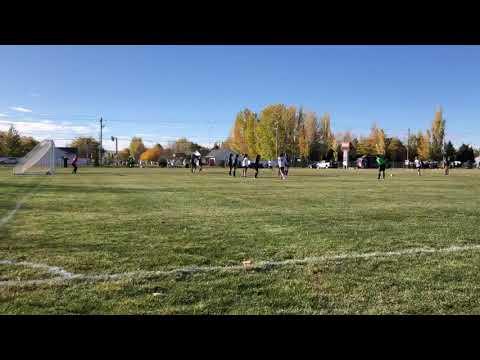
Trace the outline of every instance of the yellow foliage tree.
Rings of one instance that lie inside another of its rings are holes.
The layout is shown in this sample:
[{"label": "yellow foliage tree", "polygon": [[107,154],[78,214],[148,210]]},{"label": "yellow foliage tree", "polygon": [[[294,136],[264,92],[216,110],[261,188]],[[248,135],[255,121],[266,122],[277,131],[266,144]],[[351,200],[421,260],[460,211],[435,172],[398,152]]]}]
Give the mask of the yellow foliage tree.
[{"label": "yellow foliage tree", "polygon": [[435,114],[434,120],[432,121],[431,132],[431,139],[430,154],[432,159],[437,161],[442,159],[443,153],[443,147],[445,131],[445,120],[442,114],[442,109],[443,108],[439,107]]},{"label": "yellow foliage tree", "polygon": [[157,148],[159,147],[153,147],[155,148],[150,148],[143,152],[140,156],[140,160],[145,161],[158,161],[160,157],[161,153],[161,149]]},{"label": "yellow foliage tree", "polygon": [[[249,109],[245,109],[237,114],[231,134],[231,143],[230,143],[232,150],[242,153],[247,153],[249,150],[249,144],[247,143],[247,139],[250,143],[250,147],[254,150],[255,145],[256,141],[256,137],[254,133],[252,135],[252,129],[255,125],[250,122],[256,116]],[[247,136],[247,125],[249,122],[250,128]]]},{"label": "yellow foliage tree", "polygon": [[420,160],[424,161],[429,160],[430,156],[430,138],[431,138],[429,129],[428,131],[424,134],[420,131],[417,136],[417,152],[420,159]]},{"label": "yellow foliage tree", "polygon": [[372,125],[371,132],[369,138],[369,149],[373,154],[378,155],[385,155],[386,150],[385,141],[385,134],[384,130],[380,128],[375,123]]}]

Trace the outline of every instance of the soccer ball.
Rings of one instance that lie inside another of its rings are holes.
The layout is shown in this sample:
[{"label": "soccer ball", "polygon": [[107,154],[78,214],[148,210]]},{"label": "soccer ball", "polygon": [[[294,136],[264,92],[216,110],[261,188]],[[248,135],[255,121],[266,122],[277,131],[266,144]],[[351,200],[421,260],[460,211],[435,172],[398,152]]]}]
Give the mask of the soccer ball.
[{"label": "soccer ball", "polygon": [[393,174],[390,174],[391,177],[393,177]]}]

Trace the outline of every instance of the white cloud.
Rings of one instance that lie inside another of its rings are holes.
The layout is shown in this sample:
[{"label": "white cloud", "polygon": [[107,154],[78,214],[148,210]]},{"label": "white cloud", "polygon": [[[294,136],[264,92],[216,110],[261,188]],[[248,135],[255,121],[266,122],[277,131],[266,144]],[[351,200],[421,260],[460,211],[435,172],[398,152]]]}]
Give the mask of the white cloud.
[{"label": "white cloud", "polygon": [[15,111],[27,113],[31,113],[32,111],[32,110],[27,108],[21,107],[11,107],[9,108]]},{"label": "white cloud", "polygon": [[34,97],[38,97],[41,95],[37,93],[32,93],[31,96]]},{"label": "white cloud", "polygon": [[7,115],[6,114],[0,113],[0,117],[7,117]]},{"label": "white cloud", "polygon": [[43,120],[39,121],[31,120],[13,120],[9,119],[3,120],[0,120],[0,131],[5,131],[12,125],[17,129],[22,136],[31,136],[39,140],[46,139],[53,139],[57,144],[57,140],[61,142],[65,141],[69,142],[74,138],[80,136],[92,136],[96,137],[97,129],[98,131],[96,124],[78,125],[68,125],[49,120]]}]

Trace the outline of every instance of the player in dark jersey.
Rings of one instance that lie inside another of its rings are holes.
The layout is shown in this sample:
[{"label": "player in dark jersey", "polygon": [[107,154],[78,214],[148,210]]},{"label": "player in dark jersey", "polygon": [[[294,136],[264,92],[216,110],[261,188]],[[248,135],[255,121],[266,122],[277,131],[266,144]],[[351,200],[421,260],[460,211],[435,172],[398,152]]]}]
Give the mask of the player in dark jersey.
[{"label": "player in dark jersey", "polygon": [[444,163],[444,173],[445,175],[449,175],[449,162],[448,158],[445,158]]},{"label": "player in dark jersey", "polygon": [[233,155],[231,152],[228,159],[229,172],[229,176],[233,175],[232,174],[232,172],[234,165]]},{"label": "player in dark jersey", "polygon": [[261,155],[257,154],[254,165],[255,169],[255,173],[254,177],[257,178],[258,176],[259,169],[260,163],[260,156]]},{"label": "player in dark jersey", "polygon": [[77,164],[78,158],[77,154],[75,154],[73,160],[71,164],[72,165],[74,169],[73,168],[72,174],[76,174],[77,172],[77,167],[78,169]]},{"label": "player in dark jersey", "polygon": [[233,168],[233,175],[235,178],[236,174],[236,170],[238,165],[238,159],[239,155],[237,154],[236,154],[234,159]]},{"label": "player in dark jersey", "polygon": [[378,155],[380,156],[377,156],[376,161],[379,166],[378,179],[379,181],[382,173],[383,176],[383,180],[385,180],[385,175],[386,163],[385,159],[382,155]]}]

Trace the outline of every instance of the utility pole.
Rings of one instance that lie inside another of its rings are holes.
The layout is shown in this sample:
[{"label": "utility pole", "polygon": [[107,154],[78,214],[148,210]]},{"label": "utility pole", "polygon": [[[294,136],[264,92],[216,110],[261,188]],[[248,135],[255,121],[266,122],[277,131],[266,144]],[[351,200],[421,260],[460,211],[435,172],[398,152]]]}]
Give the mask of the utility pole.
[{"label": "utility pole", "polygon": [[113,136],[111,136],[111,140],[114,141],[115,141],[115,159],[118,166],[118,138]]},{"label": "utility pole", "polygon": [[409,153],[410,137],[410,128],[408,128],[407,143],[407,155],[408,165],[409,163]]},{"label": "utility pole", "polygon": [[[448,163],[448,160],[447,155],[445,150],[445,146],[446,132],[445,127],[444,125],[444,130],[442,146],[442,150],[444,165],[446,160]],[[444,124],[446,124],[446,120],[444,118]]]},{"label": "utility pole", "polygon": [[278,160],[278,121],[276,124],[276,152],[277,162]]},{"label": "utility pole", "polygon": [[99,158],[99,166],[102,166],[103,161],[102,156],[102,149],[103,131],[103,127],[104,129],[105,125],[103,125],[103,119],[101,116],[100,121],[100,137]]}]

